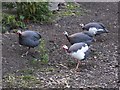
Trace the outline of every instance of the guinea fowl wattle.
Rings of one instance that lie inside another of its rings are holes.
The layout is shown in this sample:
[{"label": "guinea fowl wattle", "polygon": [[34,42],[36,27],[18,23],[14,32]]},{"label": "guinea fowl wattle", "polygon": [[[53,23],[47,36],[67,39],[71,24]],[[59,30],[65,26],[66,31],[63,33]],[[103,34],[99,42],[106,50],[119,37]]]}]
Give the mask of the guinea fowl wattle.
[{"label": "guinea fowl wattle", "polygon": [[81,25],[83,30],[86,30],[92,32],[96,35],[99,35],[104,33],[108,33],[108,31],[105,26],[101,23],[97,22],[90,22],[90,23],[83,25],[85,24],[79,24]]},{"label": "guinea fowl wattle", "polygon": [[81,60],[84,60],[89,56],[90,52],[89,46],[85,43],[83,42],[79,43],[76,43],[70,46],[69,48],[65,45],[62,46],[63,48],[67,53],[69,55],[77,59],[78,61],[78,65],[77,63],[76,70],[77,70],[79,66]]},{"label": "guinea fowl wattle", "polygon": [[[31,48],[33,48],[39,45],[41,40],[41,36],[40,33],[33,31],[28,30],[21,32],[19,29],[17,32],[19,36],[19,44],[30,48],[28,50]],[[27,50],[26,55],[28,52]]]},{"label": "guinea fowl wattle", "polygon": [[70,35],[68,35],[68,34],[65,30],[64,33],[63,33],[71,44],[72,45],[76,43],[84,42],[88,44],[89,46],[94,40],[94,34],[88,31],[84,31],[84,32],[77,33]]}]

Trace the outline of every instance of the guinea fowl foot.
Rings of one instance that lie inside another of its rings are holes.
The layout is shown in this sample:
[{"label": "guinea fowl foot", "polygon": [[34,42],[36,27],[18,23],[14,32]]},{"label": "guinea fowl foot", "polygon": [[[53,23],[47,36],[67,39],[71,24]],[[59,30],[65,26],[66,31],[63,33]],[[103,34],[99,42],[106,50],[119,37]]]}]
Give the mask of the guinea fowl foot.
[{"label": "guinea fowl foot", "polygon": [[28,50],[27,52],[21,55],[21,57],[27,56],[29,52]]}]

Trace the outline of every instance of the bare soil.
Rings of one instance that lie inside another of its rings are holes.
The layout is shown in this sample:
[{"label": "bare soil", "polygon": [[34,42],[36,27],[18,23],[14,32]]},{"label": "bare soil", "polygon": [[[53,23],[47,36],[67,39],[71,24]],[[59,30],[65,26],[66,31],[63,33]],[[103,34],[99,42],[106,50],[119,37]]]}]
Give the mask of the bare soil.
[{"label": "bare soil", "polygon": [[[17,35],[13,33],[5,34],[2,35],[2,60],[3,82],[3,87],[10,87],[8,83],[5,78],[6,75],[10,75],[11,74],[16,76],[20,76],[24,74],[21,70],[32,70],[32,74],[29,74],[34,76],[41,81],[40,82],[40,83],[35,84],[35,83],[30,85],[30,87],[49,88],[64,88],[68,87],[77,88],[84,88],[88,87],[95,88],[101,87],[106,88],[117,88],[118,86],[118,63],[117,59],[118,53],[117,55],[118,39],[118,3],[78,3],[83,11],[84,12],[80,12],[81,15],[74,15],[70,16],[62,17],[58,20],[52,23],[44,24],[40,24],[32,23],[28,24],[28,26],[31,30],[38,31],[41,33],[42,37],[45,41],[49,56],[49,60],[48,64],[39,64],[41,63],[34,64],[30,62],[35,59],[39,59],[39,52],[35,52],[38,48],[37,46],[35,49],[31,49],[28,55],[24,57],[21,57],[22,54],[26,52],[27,48],[19,45],[18,41],[18,37]],[[91,56],[84,61],[82,61],[80,66],[79,67],[79,71],[77,72],[74,71],[75,68],[77,63],[74,59],[67,55],[61,47],[64,44],[70,46],[70,45],[66,38],[62,33],[62,32],[66,30],[70,34],[83,31],[82,30],[80,24],[83,23],[94,22],[92,21],[101,22],[106,26],[109,31],[109,33],[108,34],[104,34],[96,37],[96,42],[94,42],[92,46],[95,50],[95,52],[91,53]],[[17,87],[16,83],[11,86],[12,87]],[[17,77],[15,80],[17,81]]]}]

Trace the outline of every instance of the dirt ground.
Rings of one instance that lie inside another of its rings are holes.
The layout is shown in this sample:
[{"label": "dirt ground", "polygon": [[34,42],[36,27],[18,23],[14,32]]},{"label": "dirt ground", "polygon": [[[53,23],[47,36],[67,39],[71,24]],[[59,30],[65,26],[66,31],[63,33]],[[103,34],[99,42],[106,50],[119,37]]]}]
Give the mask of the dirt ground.
[{"label": "dirt ground", "polygon": [[[20,76],[24,74],[18,71],[23,70],[32,70],[32,74],[30,74],[34,76],[41,81],[39,82],[41,83],[35,83],[30,85],[31,87],[48,88],[70,88],[68,87],[77,88],[84,88],[88,87],[95,88],[101,87],[106,88],[117,88],[118,86],[118,64],[117,60],[118,34],[118,3],[78,3],[83,11],[81,15],[76,15],[63,17],[58,20],[55,22],[48,24],[28,24],[28,28],[29,26],[31,30],[39,31],[44,39],[45,39],[47,50],[48,48],[49,56],[49,60],[48,64],[42,65],[43,64],[35,65],[31,64],[31,61],[36,58],[39,58],[39,53],[33,51],[37,50],[37,46],[35,49],[31,49],[30,53],[26,56],[25,57],[21,57],[22,53],[24,53],[27,49],[28,48],[19,45],[18,42],[18,37],[17,35],[13,33],[7,34],[3,34],[2,37],[2,59],[3,81],[3,87],[9,87],[9,85],[7,81],[5,81],[5,76],[12,74],[10,75]],[[101,22],[106,26],[109,31],[109,33],[108,34],[104,34],[96,37],[96,42],[91,46],[96,50],[89,58],[84,61],[82,61],[80,66],[79,67],[79,71],[77,72],[74,71],[75,68],[77,63],[60,48],[64,44],[70,45],[66,38],[62,33],[64,31],[68,31],[69,34],[71,34],[82,31],[80,24],[83,23],[94,22],[92,21]],[[17,87],[17,79],[15,79],[16,83],[12,84],[11,87]]]}]

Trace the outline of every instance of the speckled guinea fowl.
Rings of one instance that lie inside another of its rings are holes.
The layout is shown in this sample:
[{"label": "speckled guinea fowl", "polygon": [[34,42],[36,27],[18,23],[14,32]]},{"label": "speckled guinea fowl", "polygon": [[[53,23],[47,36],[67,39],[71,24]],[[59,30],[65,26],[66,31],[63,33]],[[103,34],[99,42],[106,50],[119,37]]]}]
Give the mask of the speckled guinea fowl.
[{"label": "speckled guinea fowl", "polygon": [[[30,48],[28,50],[31,48],[33,48],[39,45],[41,40],[41,36],[39,32],[31,31],[32,30],[28,30],[21,32],[19,29],[17,32],[19,36],[19,44]],[[28,52],[27,50],[26,55]]]},{"label": "speckled guinea fowl", "polygon": [[63,33],[71,44],[72,45],[76,43],[84,42],[88,44],[88,45],[92,45],[91,44],[94,40],[94,34],[88,31],[81,32],[72,34],[73,35],[68,35],[67,31],[64,31]]}]

